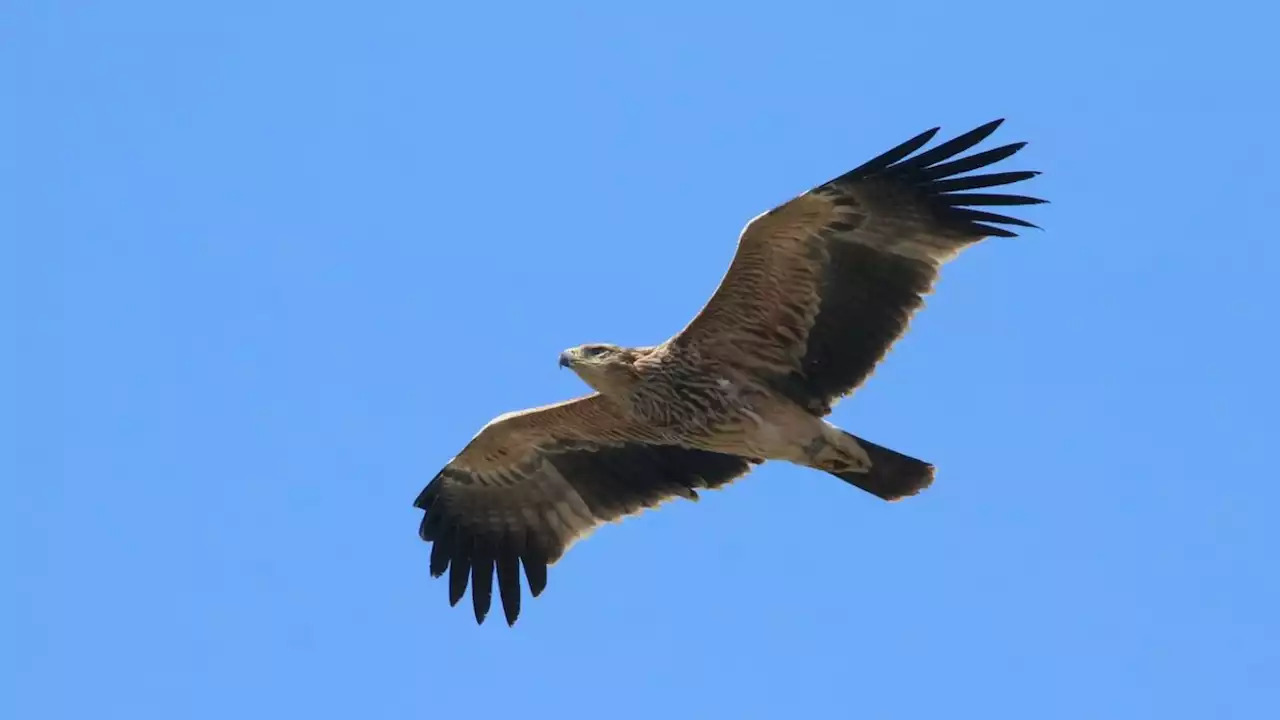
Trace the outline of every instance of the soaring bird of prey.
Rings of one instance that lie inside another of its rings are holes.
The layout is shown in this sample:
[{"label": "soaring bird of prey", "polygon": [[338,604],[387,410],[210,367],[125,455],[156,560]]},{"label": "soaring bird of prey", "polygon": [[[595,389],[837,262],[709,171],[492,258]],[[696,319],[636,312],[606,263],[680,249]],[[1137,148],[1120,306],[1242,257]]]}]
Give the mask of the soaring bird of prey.
[{"label": "soaring bird of prey", "polygon": [[429,573],[436,578],[448,571],[449,603],[456,606],[471,584],[475,619],[481,624],[490,610],[494,574],[508,625],[521,613],[521,564],[534,598],[546,587],[548,570],[573,543],[607,521],[616,521],[674,498],[698,499],[697,490],[723,487],[766,460],[780,460],[823,471],[888,502],[916,494],[933,483],[933,465],[850,434],[825,420],[835,402],[861,385],[901,335],[931,289],[942,265],[987,236],[1015,237],[1005,226],[1037,227],[1023,220],[975,208],[1028,205],[1045,201],[1020,195],[969,191],[1018,183],[1039,173],[1014,171],[964,175],[1009,157],[1026,145],[1018,142],[957,158],[994,132],[1003,120],[996,120],[918,154],[939,130],[935,127],[749,221],[740,234],[735,255],[715,294],[684,329],[659,345],[646,347],[587,344],[562,352],[558,364],[572,369],[594,392],[571,400],[499,416],[487,424],[427,485],[413,504],[424,511],[419,536],[432,544]]}]

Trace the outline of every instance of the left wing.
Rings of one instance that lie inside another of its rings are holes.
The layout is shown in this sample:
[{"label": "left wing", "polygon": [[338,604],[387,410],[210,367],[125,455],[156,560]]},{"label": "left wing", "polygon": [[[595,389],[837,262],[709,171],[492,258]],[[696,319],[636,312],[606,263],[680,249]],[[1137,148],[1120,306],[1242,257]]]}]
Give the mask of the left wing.
[{"label": "left wing", "polygon": [[597,393],[565,402],[502,416],[489,423],[423,490],[413,505],[425,511],[419,532],[423,540],[433,543],[429,570],[435,578],[449,570],[449,601],[455,606],[471,583],[475,620],[482,623],[490,607],[495,568],[506,620],[513,625],[519,615],[521,598],[519,567],[522,563],[534,598],[546,587],[548,566],[555,563],[571,545],[605,522],[617,520],[679,496],[697,500],[696,488],[717,488],[750,471],[753,461],[729,455],[655,443],[651,432],[630,422],[614,403]]},{"label": "left wing", "polygon": [[1026,143],[1016,143],[953,159],[991,134],[1002,121],[994,121],[912,157],[939,129],[924,132],[856,168],[753,219],[742,231],[734,259],[712,298],[690,324],[656,351],[710,357],[752,373],[816,414],[828,413],[833,402],[862,383],[908,326],[910,319],[932,287],[940,267],[963,248],[990,235],[1011,237],[1016,234],[997,224],[1036,227],[1025,221],[968,207],[1028,205],[1044,201],[1019,195],[956,192],[1020,182],[1039,173],[1022,171],[955,177],[1010,157]]}]

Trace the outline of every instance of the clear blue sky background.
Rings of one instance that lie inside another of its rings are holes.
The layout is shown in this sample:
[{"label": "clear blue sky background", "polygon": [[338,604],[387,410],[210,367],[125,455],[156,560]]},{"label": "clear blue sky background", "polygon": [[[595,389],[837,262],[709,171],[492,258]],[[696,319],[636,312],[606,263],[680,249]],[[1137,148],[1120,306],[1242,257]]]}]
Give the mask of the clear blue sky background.
[{"label": "clear blue sky background", "polygon": [[[1280,718],[1276,564],[1277,270],[1276,11],[1249,4],[950,2],[682,6],[279,2],[18,2],[0,4],[0,319],[2,323],[0,715],[7,718],[707,717]],[[866,388],[838,408],[833,420],[867,437],[938,464],[938,482],[926,495],[890,507],[813,471],[769,465],[729,489],[604,528],[569,553],[514,629],[447,606],[445,582],[430,579],[411,501],[426,481],[494,414],[577,395],[584,387],[554,364],[560,349],[586,341],[657,342],[681,327],[715,289],[746,219],[934,124],[950,136],[1002,115],[1010,119],[991,142],[1031,141],[1009,166],[1046,172],[1026,189],[1054,201],[1025,213],[1046,231],[978,247],[949,267],[929,305]]]}]

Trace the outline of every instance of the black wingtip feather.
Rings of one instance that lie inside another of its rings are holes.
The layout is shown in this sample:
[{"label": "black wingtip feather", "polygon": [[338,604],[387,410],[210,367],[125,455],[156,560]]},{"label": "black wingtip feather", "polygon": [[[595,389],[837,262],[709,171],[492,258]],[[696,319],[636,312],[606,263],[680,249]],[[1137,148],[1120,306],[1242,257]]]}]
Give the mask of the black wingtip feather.
[{"label": "black wingtip feather", "polygon": [[931,208],[936,219],[951,231],[974,236],[1016,237],[1017,233],[988,223],[1033,227],[1039,227],[1020,219],[965,208],[966,205],[1008,206],[1042,204],[1044,200],[1023,195],[992,193],[959,194],[954,191],[988,188],[1016,183],[1039,175],[1039,171],[1011,171],[965,176],[961,174],[990,166],[1013,155],[1026,146],[1026,142],[1011,143],[963,157],[957,157],[993,134],[1005,121],[1000,117],[914,156],[909,155],[919,149],[936,133],[937,129],[918,136],[876,157],[831,182],[856,182],[879,178],[891,183],[899,183],[918,194]]},{"label": "black wingtip feather", "polygon": [[427,505],[424,509],[424,513],[419,528],[419,536],[423,541],[430,542],[439,536],[444,525],[444,509],[439,503]]},{"label": "black wingtip feather", "polygon": [[546,587],[548,569],[546,563],[540,559],[526,555],[521,558],[525,571],[529,586],[531,597],[536,598],[542,594]]},{"label": "black wingtip feather", "polygon": [[438,578],[442,576],[449,566],[452,554],[452,549],[450,544],[445,542],[442,538],[435,541],[431,551],[429,571],[432,578]]},{"label": "black wingtip feather", "polygon": [[413,502],[413,507],[420,509],[426,509],[434,492],[434,481],[428,484],[417,496]]},{"label": "black wingtip feather", "polygon": [[990,223],[1008,224],[1031,228],[1038,228],[1039,226],[1024,220],[1003,215],[965,208],[954,208],[951,212],[954,217],[975,221]]},{"label": "black wingtip feather", "polygon": [[453,555],[450,563],[449,580],[449,602],[451,607],[456,606],[465,593],[470,579],[471,563],[470,555],[459,547],[455,546]]},{"label": "black wingtip feather", "polygon": [[1003,123],[1003,118],[985,124],[941,144],[912,158],[903,161],[898,164],[899,169],[904,171],[927,167],[965,151],[985,140],[990,135]]},{"label": "black wingtip feather", "polygon": [[1039,198],[1010,194],[968,193],[951,193],[944,196],[952,206],[971,206],[975,205],[998,206],[1007,206],[1045,204],[1049,201]]},{"label": "black wingtip feather", "polygon": [[996,163],[1013,155],[1023,148],[1028,143],[1018,142],[998,147],[945,163],[930,166],[921,170],[921,178],[928,180],[936,180],[971,171]]},{"label": "black wingtip feather", "polygon": [[494,570],[494,559],[486,541],[482,538],[477,538],[472,559],[472,575],[471,579],[472,589],[473,609],[477,624],[483,624],[492,604],[492,586]]},{"label": "black wingtip feather", "polygon": [[509,548],[498,556],[496,563],[496,571],[500,598],[508,626],[514,625],[520,613],[521,595],[518,555]]},{"label": "black wingtip feather", "polygon": [[1018,233],[1002,228],[979,223],[969,223],[970,228],[973,230],[974,234],[1011,238],[1018,237]]},{"label": "black wingtip feather", "polygon": [[902,160],[926,144],[940,131],[941,127],[935,127],[921,133],[914,137],[867,161],[851,171],[846,175],[855,175],[889,166]]},{"label": "black wingtip feather", "polygon": [[977,189],[1013,183],[1033,178],[1041,174],[1037,171],[1012,171],[946,179],[934,181],[931,186],[935,192],[951,192],[963,190]]}]

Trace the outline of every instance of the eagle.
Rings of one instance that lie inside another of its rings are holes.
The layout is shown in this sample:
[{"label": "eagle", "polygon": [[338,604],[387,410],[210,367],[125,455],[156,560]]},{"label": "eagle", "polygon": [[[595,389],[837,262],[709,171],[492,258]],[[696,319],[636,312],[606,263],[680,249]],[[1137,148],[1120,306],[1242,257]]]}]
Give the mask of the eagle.
[{"label": "eagle", "polygon": [[575,542],[606,522],[616,521],[676,498],[698,499],[697,490],[722,488],[767,460],[783,461],[828,473],[887,502],[915,495],[933,483],[934,465],[853,435],[825,420],[835,403],[862,384],[901,335],[933,287],[941,266],[986,237],[1016,237],[1006,226],[1039,227],[1027,221],[982,209],[1039,204],[1040,198],[982,190],[1021,182],[1040,174],[1032,170],[967,174],[1013,156],[1025,141],[961,156],[994,132],[1004,120],[1000,118],[921,152],[941,128],[934,127],[750,220],[741,231],[733,259],[712,297],[684,328],[661,344],[639,348],[594,342],[563,351],[557,360],[592,388],[590,395],[498,416],[490,422],[425,486],[413,504],[423,512],[418,534],[430,547],[429,573],[438,579],[448,571],[448,602],[455,607],[471,586],[475,620],[482,624],[491,607],[494,576],[508,626],[514,625],[521,611],[521,565],[533,598],[545,591],[549,570]]}]

